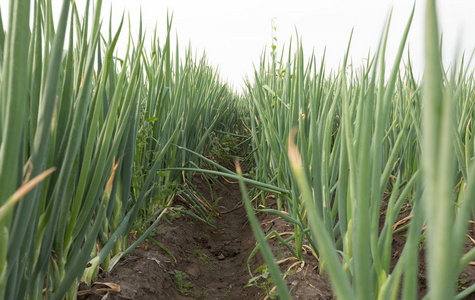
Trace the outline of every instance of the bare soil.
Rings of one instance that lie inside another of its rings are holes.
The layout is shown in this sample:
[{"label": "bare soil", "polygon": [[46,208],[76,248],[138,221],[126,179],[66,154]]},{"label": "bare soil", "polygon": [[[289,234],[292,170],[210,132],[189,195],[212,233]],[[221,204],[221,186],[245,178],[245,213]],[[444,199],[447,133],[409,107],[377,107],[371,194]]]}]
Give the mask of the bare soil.
[{"label": "bare soil", "polygon": [[[109,273],[102,272],[91,287],[81,283],[80,290],[89,290],[87,295],[79,297],[79,300],[109,299],[113,300],[134,299],[265,299],[269,293],[275,295],[271,280],[267,279],[263,259],[258,252],[250,262],[251,277],[247,265],[248,257],[255,248],[256,243],[245,212],[241,202],[242,198],[238,184],[221,179],[221,184],[210,184],[200,175],[194,175],[191,181],[211,207],[218,200],[214,218],[218,230],[190,216],[175,211],[174,215],[169,215],[152,237],[164,245],[175,257],[176,261],[160,247],[148,240],[122,259]],[[285,277],[293,299],[336,299],[333,294],[329,280],[319,272],[317,256],[304,246],[303,262],[298,262],[289,250],[281,246],[276,238],[270,238],[269,243]],[[293,232],[293,227],[280,217],[268,214],[258,214],[265,235],[275,231],[285,238]],[[404,247],[406,232],[400,231],[393,235],[392,266],[397,262]],[[419,299],[424,296],[427,289],[424,256],[424,249],[421,249],[419,260]],[[468,266],[460,276],[459,285],[460,290],[475,283],[475,266]],[[100,282],[114,283],[120,286],[120,292],[101,292]],[[270,196],[267,200],[267,207],[276,208],[274,199]],[[253,276],[259,278],[253,285],[245,287]],[[399,214],[398,221],[402,220],[409,215],[409,211]],[[465,251],[470,250],[474,245],[468,238]],[[187,205],[184,201],[177,199],[176,206]],[[474,294],[465,299],[475,299]]]},{"label": "bare soil", "polygon": [[[89,290],[87,295],[79,297],[80,300],[109,299],[113,300],[132,299],[263,299],[273,288],[271,281],[262,277],[253,285],[245,287],[252,277],[248,270],[247,261],[256,244],[246,213],[241,201],[242,197],[238,184],[221,180],[221,184],[212,184],[211,188],[205,179],[200,175],[194,175],[191,181],[211,206],[219,198],[215,219],[218,230],[190,216],[183,214],[168,219],[152,237],[166,247],[175,256],[176,262],[160,247],[148,240],[118,262],[110,273],[102,272],[90,288],[82,282],[79,289],[84,291]],[[310,253],[306,254],[305,261],[297,264],[288,250],[280,248],[276,239],[272,239],[270,243],[274,250],[276,256],[286,260],[280,264],[283,272],[292,270],[286,278],[294,299],[333,299],[329,281],[318,274],[317,269],[318,263]],[[280,232],[290,231],[294,228],[278,217],[261,214],[260,218],[266,233],[276,229]],[[255,271],[265,263],[258,252],[249,264],[254,276],[262,275],[264,270]],[[120,292],[101,292],[101,282],[113,283],[120,286]]]}]

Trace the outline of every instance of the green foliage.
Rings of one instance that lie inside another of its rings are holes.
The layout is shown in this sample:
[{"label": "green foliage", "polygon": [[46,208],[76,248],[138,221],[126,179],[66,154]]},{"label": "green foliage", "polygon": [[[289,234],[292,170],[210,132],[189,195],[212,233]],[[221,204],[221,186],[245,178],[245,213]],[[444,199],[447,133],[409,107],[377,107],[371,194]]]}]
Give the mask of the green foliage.
[{"label": "green foliage", "polygon": [[[87,1],[84,18],[80,20],[75,1],[64,0],[56,28],[51,0],[17,0],[12,7],[6,33],[0,32],[0,180],[0,299],[75,299],[77,282],[82,278],[89,283],[100,267],[107,271],[157,229],[162,219],[187,214],[214,227],[212,216],[218,206],[218,200],[210,207],[198,201],[190,184],[190,173],[197,172],[214,176],[222,175],[240,181],[247,213],[267,265],[250,283],[268,290],[273,282],[282,300],[289,297],[285,283],[259,226],[245,184],[252,185],[265,206],[265,191],[277,196],[278,210],[266,210],[281,216],[294,225],[294,235],[286,240],[272,232],[297,258],[302,259],[302,243],[307,240],[324,263],[336,295],[342,299],[394,299],[401,295],[405,299],[415,299],[417,295],[419,251],[426,247],[429,299],[459,299],[475,291],[474,285],[456,295],[456,287],[464,284],[459,274],[475,257],[475,250],[463,253],[468,221],[475,208],[475,180],[473,124],[474,77],[463,60],[445,72],[442,65],[435,0],[428,0],[426,10],[426,71],[422,85],[414,79],[410,56],[402,67],[401,62],[413,14],[409,18],[395,61],[387,75],[385,56],[390,21],[382,34],[378,49],[359,69],[348,63],[350,42],[340,69],[327,73],[324,56],[319,66],[314,55],[305,61],[301,39],[279,57],[274,23],[270,59],[263,58],[243,96],[235,94],[220,78],[204,57],[193,57],[191,48],[186,49],[184,58],[180,60],[178,44],[172,47],[170,40],[172,18],[167,19],[167,36],[162,44],[154,32],[150,52],[143,51],[144,43],[133,45],[131,35],[124,58],[113,57],[124,21],[115,29],[110,24],[108,40],[101,33],[101,0]],[[412,212],[404,249],[394,268],[390,268],[393,226],[403,206]],[[186,273],[176,270],[172,273],[184,295],[195,296]],[[184,198],[192,210],[172,209],[171,203],[177,193]],[[129,247],[127,236],[133,228],[142,235]],[[240,160],[247,176],[232,171],[235,160]],[[388,209],[384,217],[379,214],[385,200]],[[158,240],[148,239],[168,251]],[[206,257],[196,252],[197,259],[205,261]],[[146,40],[140,28],[138,40]],[[426,219],[427,231],[420,235]]]},{"label": "green foliage", "polygon": [[[75,298],[77,282],[82,278],[89,283],[100,267],[108,270],[149,235],[158,225],[183,181],[182,173],[163,171],[168,167],[200,164],[198,158],[179,148],[184,147],[206,154],[209,149],[209,134],[215,130],[230,130],[238,135],[244,131],[239,121],[243,108],[242,101],[219,78],[215,70],[208,65],[205,57],[193,58],[189,49],[182,63],[178,56],[178,44],[174,60],[170,40],[171,18],[167,20],[166,43],[161,47],[157,35],[152,36],[152,52],[147,54],[142,43],[133,46],[131,37],[124,57],[118,58],[113,55],[123,25],[123,19],[118,28],[108,27],[109,38],[101,34],[101,0],[87,1],[83,20],[74,2],[63,0],[58,26],[53,18],[53,3],[49,0],[22,0],[13,2],[6,35],[1,31],[1,43],[5,42],[0,87],[0,244],[0,299]],[[127,236],[134,227],[143,233],[137,242],[128,247]],[[33,31],[29,29],[30,5],[33,9]],[[206,210],[200,209],[198,218],[208,218]],[[140,29],[139,40],[146,40]]]},{"label": "green foliage", "polygon": [[193,284],[189,281],[186,280],[189,278],[189,275],[182,271],[178,270],[173,270],[175,271],[169,271],[169,273],[173,275],[175,278],[175,282],[178,286],[180,291],[183,295],[188,296],[198,297],[198,295],[193,290]]},{"label": "green foliage", "polygon": [[[342,299],[394,299],[402,294],[404,299],[417,298],[419,248],[425,244],[430,290],[428,298],[447,299],[468,295],[468,289],[456,297],[456,277],[475,255],[475,251],[462,254],[462,248],[474,199],[473,136],[473,77],[463,60],[445,72],[442,67],[435,1],[427,1],[426,30],[426,71],[422,85],[414,79],[410,56],[401,67],[402,59],[414,12],[410,14],[395,60],[388,73],[385,59],[390,20],[382,34],[377,51],[358,68],[348,62],[351,39],[339,71],[327,73],[324,56],[320,60],[312,54],[306,61],[300,39],[279,56],[274,47],[269,58],[263,57],[252,81],[247,82],[246,96],[251,110],[250,122],[252,151],[256,167],[255,180],[282,188],[290,192],[276,194],[278,211],[286,211],[294,227],[295,256],[301,260],[303,240],[307,240],[320,258],[331,280],[336,296]],[[394,225],[404,203],[411,212],[411,222],[403,228],[408,231],[405,247],[394,268],[390,268]],[[381,216],[381,206],[387,206],[387,213]],[[426,219],[427,231],[421,234]],[[260,203],[265,207],[265,196]]]},{"label": "green foliage", "polygon": [[[249,287],[254,286],[263,289],[268,297],[271,299],[278,299],[277,291],[273,290],[274,286],[274,282],[271,276],[271,273],[266,265],[262,265],[253,272],[258,274],[250,279],[249,280],[245,287]],[[289,270],[282,275],[286,276],[294,273],[294,270]]]},{"label": "green foliage", "polygon": [[252,170],[253,166],[253,162],[250,158],[249,147],[249,143],[250,137],[241,135],[217,131],[215,131],[209,136],[212,143],[212,147],[209,151],[208,158],[229,169],[233,169],[234,164],[236,160],[240,160],[243,163],[247,163],[246,170]]}]

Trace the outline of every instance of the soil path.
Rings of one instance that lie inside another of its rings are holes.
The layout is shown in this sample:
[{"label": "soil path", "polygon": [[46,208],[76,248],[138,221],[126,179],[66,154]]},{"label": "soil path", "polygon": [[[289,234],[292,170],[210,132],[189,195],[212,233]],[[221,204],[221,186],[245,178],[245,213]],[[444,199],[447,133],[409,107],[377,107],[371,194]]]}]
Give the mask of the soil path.
[{"label": "soil path", "polygon": [[211,206],[217,199],[217,208],[218,214],[214,219],[219,230],[215,230],[205,227],[194,237],[194,241],[198,243],[194,248],[193,256],[189,261],[184,261],[178,265],[194,278],[195,291],[200,298],[207,299],[257,299],[262,291],[255,288],[244,288],[250,277],[246,263],[249,255],[255,246],[255,240],[247,218],[245,210],[241,203],[242,196],[238,184],[222,181],[223,185],[215,184],[211,191],[201,176],[193,176],[193,183]]},{"label": "soil path", "polygon": [[[244,208],[240,205],[242,197],[237,183],[232,183],[221,180],[221,184],[209,183],[200,175],[194,175],[191,182],[199,191],[204,199],[212,207],[216,201],[216,215],[214,219],[218,230],[190,216],[181,213],[177,210],[175,214],[170,214],[152,237],[168,249],[175,256],[176,262],[160,247],[148,240],[120,261],[109,274],[101,273],[89,293],[78,299],[261,299],[265,297],[265,291],[256,287],[245,287],[250,278],[246,263],[249,255],[256,245]],[[121,292],[102,292],[97,289],[106,287],[99,284],[103,282],[119,284]],[[261,258],[257,256],[253,263],[253,268],[261,262]],[[175,206],[188,205],[177,200]],[[84,286],[79,289],[90,289]]]},{"label": "soil path", "polygon": [[[247,259],[256,245],[245,211],[241,204],[242,198],[238,184],[221,179],[219,183],[210,183],[200,175],[193,175],[192,182],[199,192],[201,201],[211,207],[215,207],[213,219],[217,227],[214,228],[183,212],[191,211],[189,202],[178,196],[173,205],[176,209],[169,213],[151,237],[166,247],[177,260],[152,241],[147,240],[128,255],[121,259],[109,274],[101,272],[91,288],[82,283],[79,290],[90,291],[78,300],[170,299],[264,299],[273,286],[262,277],[255,286],[245,287],[251,277],[247,268]],[[276,239],[269,239],[269,244],[286,278],[292,299],[335,299],[329,281],[319,272],[318,263],[311,251],[305,251],[301,261],[296,261],[290,251],[280,245]],[[266,235],[274,231],[284,236],[293,231],[293,226],[276,216],[260,214],[261,226]],[[391,266],[396,263],[405,244],[405,231],[394,233]],[[419,260],[419,299],[426,293],[426,276],[424,258],[424,249],[421,249]],[[461,290],[475,283],[475,266],[468,266],[460,277],[458,288]],[[264,263],[258,253],[252,260],[250,267],[256,277],[260,274],[254,271]],[[100,291],[105,288],[104,282],[119,285],[121,292]],[[267,204],[269,208],[276,208],[274,199],[270,197]],[[467,240],[465,252],[473,248],[473,241]],[[398,217],[399,221],[409,215],[409,211],[404,211]],[[473,294],[464,299],[475,299]]]}]

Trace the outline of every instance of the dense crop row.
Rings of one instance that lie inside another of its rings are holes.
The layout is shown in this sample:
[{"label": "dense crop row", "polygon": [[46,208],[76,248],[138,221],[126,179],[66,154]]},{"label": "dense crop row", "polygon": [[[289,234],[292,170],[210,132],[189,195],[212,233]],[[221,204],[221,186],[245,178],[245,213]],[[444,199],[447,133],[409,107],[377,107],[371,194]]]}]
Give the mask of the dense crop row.
[{"label": "dense crop row", "polygon": [[[130,36],[125,58],[113,56],[124,22],[114,29],[109,25],[109,40],[101,35],[101,1],[96,1],[93,17],[89,14],[91,3],[87,1],[85,17],[81,19],[74,3],[64,0],[58,25],[54,27],[52,16],[52,3],[48,0],[33,1],[33,32],[29,27],[30,0],[11,1],[10,21],[6,35],[1,29],[2,67],[0,113],[0,299],[42,299],[42,294],[53,299],[74,298],[79,279],[91,280],[100,265],[108,271],[118,259],[135,248],[158,223],[175,191],[180,173],[162,172],[166,168],[198,163],[196,155],[183,151],[180,147],[205,153],[211,150],[210,135],[212,131],[226,130],[238,134],[242,134],[239,101],[233,101],[235,95],[221,82],[215,70],[208,66],[205,58],[193,58],[190,49],[183,60],[172,57],[169,34],[161,45],[154,35],[150,54],[143,50],[143,43],[133,44]],[[127,248],[127,236],[132,229],[148,231],[137,242]],[[208,217],[206,209],[195,203],[198,219]],[[139,32],[139,42],[145,37]],[[171,19],[167,26],[170,33]]]},{"label": "dense crop row", "polygon": [[[402,59],[413,14],[409,18],[396,59],[388,72],[385,60],[389,23],[383,32],[378,50],[360,69],[348,64],[351,42],[339,69],[330,73],[314,55],[305,60],[300,39],[279,57],[274,46],[269,59],[263,58],[243,96],[234,94],[203,58],[193,57],[191,48],[180,60],[178,43],[173,51],[170,41],[171,19],[167,24],[168,33],[163,42],[153,33],[149,52],[143,49],[146,37],[140,28],[137,44],[130,35],[125,57],[115,57],[116,47],[124,22],[116,29],[109,25],[107,39],[102,35],[101,0],[96,2],[92,16],[88,0],[84,19],[80,17],[74,2],[64,0],[59,21],[54,27],[51,0],[11,0],[7,32],[0,30],[1,69],[0,96],[0,299],[74,299],[80,278],[90,282],[100,267],[107,270],[144,240],[160,221],[177,193],[194,208],[189,213],[212,226],[211,208],[197,198],[189,179],[190,172],[199,172],[239,179],[251,223],[281,298],[289,299],[287,288],[265,242],[266,237],[261,232],[244,184],[251,185],[261,201],[258,211],[277,214],[294,225],[294,234],[290,238],[277,237],[301,261],[304,247],[310,247],[320,259],[320,269],[328,274],[338,299],[416,299],[418,295],[418,260],[421,237],[425,237],[430,300],[461,298],[475,290],[473,286],[456,295],[456,282],[459,274],[475,257],[475,250],[462,254],[469,220],[474,210],[475,184],[473,121],[473,73],[461,62],[444,72],[441,60],[435,1],[426,1],[426,70],[422,83],[414,79],[410,58],[403,64]],[[411,211],[404,250],[394,267],[390,266],[394,224],[402,207]],[[243,178],[238,164],[238,175],[208,158],[232,158],[230,145],[240,148],[249,178]],[[265,209],[269,193],[275,194],[278,210]],[[141,234],[137,241],[128,247],[127,236],[133,229]],[[30,2],[33,10],[33,30],[29,28]]]},{"label": "dense crop row", "polygon": [[[434,1],[427,1],[426,32],[426,71],[422,85],[414,79],[410,59],[401,67],[401,59],[412,20],[411,14],[395,61],[386,77],[385,51],[389,25],[383,33],[377,53],[358,69],[347,64],[347,52],[338,73],[326,74],[325,59],[318,65],[314,54],[306,62],[299,40],[294,55],[278,58],[274,50],[268,63],[262,59],[260,71],[256,73],[254,82],[248,84],[247,98],[251,108],[251,124],[258,180],[289,190],[288,194],[277,195],[279,210],[260,209],[282,216],[294,225],[295,234],[283,242],[289,246],[292,240],[296,257],[301,259],[304,239],[308,241],[319,257],[330,277],[335,293],[339,299],[416,299],[418,290],[418,270],[419,242],[425,237],[428,269],[429,299],[454,299],[458,275],[475,256],[475,250],[462,255],[469,219],[474,206],[475,170],[472,165],[474,139],[472,135],[473,99],[473,73],[465,69],[463,62],[452,67],[450,73],[443,72],[440,54],[438,28]],[[412,211],[405,248],[395,267],[390,269],[393,227],[402,206]],[[474,290],[473,286],[456,296],[461,298]],[[388,208],[383,220],[380,213],[383,206]]]}]

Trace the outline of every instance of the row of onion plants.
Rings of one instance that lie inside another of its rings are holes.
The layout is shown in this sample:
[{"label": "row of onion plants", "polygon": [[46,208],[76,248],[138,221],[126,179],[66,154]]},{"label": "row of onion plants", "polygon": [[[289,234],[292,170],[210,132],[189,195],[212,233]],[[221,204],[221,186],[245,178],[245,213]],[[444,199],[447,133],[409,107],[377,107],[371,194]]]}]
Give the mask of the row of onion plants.
[{"label": "row of onion plants", "polygon": [[[185,57],[180,60],[178,43],[172,48],[170,40],[171,18],[167,22],[167,35],[161,44],[156,34],[152,34],[150,50],[143,49],[147,37],[140,28],[137,40],[128,35],[127,51],[118,51],[118,41],[125,27],[124,16],[116,29],[109,22],[108,37],[102,34],[101,1],[88,1],[82,17],[74,1],[63,0],[58,21],[53,19],[53,4],[51,0],[11,0],[10,4],[9,23],[0,30],[1,61],[0,108],[0,299],[75,299],[79,280],[90,282],[100,268],[107,271],[148,236],[170,207],[174,195],[190,176],[179,172],[163,172],[167,168],[199,163],[199,157],[183,148],[205,154],[210,150],[210,138],[212,131],[242,133],[240,117],[243,107],[235,93],[219,79],[216,69],[210,67],[205,58],[192,56],[191,48],[185,52]],[[190,196],[189,201],[196,217],[206,221],[207,207]],[[143,232],[130,246],[126,238],[132,230]],[[116,53],[126,53],[119,58]]]},{"label": "row of onion plants", "polygon": [[[421,236],[425,237],[429,293],[425,296],[431,299],[460,299],[474,290],[473,286],[456,294],[457,277],[475,256],[475,251],[462,253],[473,205],[475,182],[472,164],[474,140],[472,134],[473,100],[473,75],[463,62],[455,63],[450,71],[443,71],[441,60],[435,1],[427,1],[425,44],[426,69],[422,83],[414,78],[410,57],[403,64],[402,59],[414,12],[410,14],[395,60],[388,71],[385,58],[390,19],[382,33],[376,55],[370,55],[359,69],[348,62],[351,40],[341,66],[335,73],[326,71],[324,56],[320,63],[313,53],[306,61],[301,41],[297,40],[295,48],[288,46],[288,55],[278,56],[274,46],[268,61],[263,57],[252,81],[248,81],[246,97],[251,108],[250,128],[256,168],[256,180],[277,186],[290,192],[276,194],[277,209],[267,209],[268,193],[259,192],[260,204],[256,210],[279,215],[294,225],[294,235],[284,239],[275,231],[265,238],[276,236],[300,260],[304,247],[311,247],[320,260],[321,269],[329,275],[336,297],[343,299],[418,299],[418,264]],[[395,265],[391,264],[394,226],[403,207],[411,211],[404,250]],[[287,292],[281,287],[281,299],[288,298]]]}]

